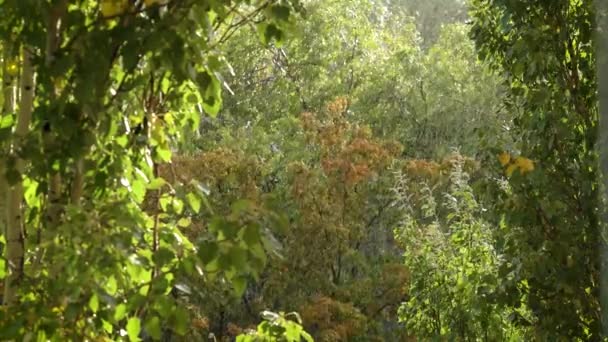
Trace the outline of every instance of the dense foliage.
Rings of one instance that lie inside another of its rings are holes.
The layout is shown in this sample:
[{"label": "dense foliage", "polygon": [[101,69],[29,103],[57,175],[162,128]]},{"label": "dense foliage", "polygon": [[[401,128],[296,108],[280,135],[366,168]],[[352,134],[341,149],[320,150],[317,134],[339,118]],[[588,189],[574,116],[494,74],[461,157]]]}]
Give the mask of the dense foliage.
[{"label": "dense foliage", "polygon": [[458,0],[396,1],[382,0],[0,0],[1,103],[0,130],[0,273],[2,293],[0,340],[165,341],[398,341],[421,340],[488,341],[599,341],[603,339],[600,298],[605,245],[599,163],[594,1],[588,0],[556,1]]},{"label": "dense foliage", "polygon": [[[176,300],[180,292],[190,292],[179,280],[184,276],[204,276],[208,272],[220,272],[237,284],[243,275],[258,272],[262,264],[249,261],[242,245],[254,247],[262,245],[255,225],[252,234],[233,236],[230,249],[211,251],[205,239],[189,240],[179,229],[190,224],[183,214],[185,210],[200,211],[201,195],[194,185],[171,183],[158,177],[158,166],[171,160],[171,148],[184,132],[197,128],[201,114],[216,115],[221,105],[221,76],[218,72],[224,62],[218,47],[236,27],[255,21],[265,39],[280,38],[290,23],[298,3],[266,1],[245,2],[219,1],[10,1],[1,2],[0,27],[3,56],[3,112],[2,197],[4,255],[2,277],[6,271],[0,329],[2,339],[102,340],[122,338],[134,341],[143,337],[157,339],[186,334],[190,325],[185,308]],[[218,222],[216,236],[232,229],[249,229],[237,215]],[[148,195],[154,203],[149,209],[141,204]],[[207,253],[228,262],[217,264]]]},{"label": "dense foliage", "polygon": [[476,41],[482,55],[490,59],[496,67],[504,70],[510,90],[508,105],[518,113],[514,121],[514,133],[518,138],[512,146],[504,146],[508,153],[521,154],[535,161],[535,170],[527,175],[515,172],[509,181],[509,186],[498,194],[494,206],[496,214],[503,213],[505,225],[499,241],[507,259],[501,270],[501,276],[512,278],[505,284],[505,301],[512,305],[523,298],[534,315],[529,323],[536,327],[537,338],[553,340],[563,336],[569,339],[598,340],[601,329],[599,287],[604,226],[598,215],[600,207],[597,150],[596,146],[598,121],[593,34],[594,13],[592,1],[540,1],[528,5],[506,2],[474,1],[472,36]]}]

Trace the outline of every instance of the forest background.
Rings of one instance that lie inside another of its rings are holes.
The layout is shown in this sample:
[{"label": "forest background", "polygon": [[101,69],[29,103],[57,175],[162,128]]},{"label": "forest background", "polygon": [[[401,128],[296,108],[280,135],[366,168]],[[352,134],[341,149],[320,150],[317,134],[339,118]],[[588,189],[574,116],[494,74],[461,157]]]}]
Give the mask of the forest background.
[{"label": "forest background", "polygon": [[0,276],[4,278],[0,325],[1,340],[53,341],[174,340],[396,341],[419,340],[496,341],[538,340],[601,341],[603,321],[600,302],[604,244],[599,169],[595,22],[604,15],[593,1],[431,0],[308,0],[304,1],[144,0],[0,0],[0,28],[3,90],[0,124],[0,222],[2,226]]}]

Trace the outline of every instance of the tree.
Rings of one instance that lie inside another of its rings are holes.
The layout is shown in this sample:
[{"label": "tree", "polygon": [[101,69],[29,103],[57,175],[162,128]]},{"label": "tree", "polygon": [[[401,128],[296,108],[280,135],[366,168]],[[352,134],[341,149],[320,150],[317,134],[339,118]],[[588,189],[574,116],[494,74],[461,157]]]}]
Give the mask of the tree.
[{"label": "tree", "polygon": [[[404,153],[413,157],[442,159],[454,147],[469,155],[482,153],[485,140],[493,141],[498,135],[508,141],[504,128],[510,127],[511,114],[504,110],[503,99],[504,89],[500,75],[490,72],[486,64],[478,60],[466,26],[461,23],[446,25],[438,31],[438,39],[424,49],[414,22],[399,11],[390,11],[392,5],[383,1],[371,3],[367,1],[351,5],[353,9],[347,12],[343,11],[344,2],[336,0],[328,2],[310,2],[307,7],[307,20],[297,23],[298,36],[279,47],[273,45],[263,49],[252,39],[252,33],[243,29],[227,47],[235,77],[226,77],[233,94],[226,97],[224,110],[220,113],[218,122],[204,122],[204,134],[213,136],[227,124],[231,129],[248,125],[270,128],[270,122],[303,111],[317,112],[338,96],[348,100],[348,114],[354,120],[368,124],[379,137],[397,140],[405,146]],[[209,144],[210,139],[205,139],[203,144]]]},{"label": "tree", "polygon": [[390,10],[388,3],[363,1],[344,12],[345,1],[307,2],[307,19],[296,23],[296,37],[280,44],[261,45],[255,41],[256,30],[240,30],[224,46],[232,66],[225,69],[226,81],[231,91],[224,99],[224,106],[215,119],[204,119],[201,124],[201,136],[196,142],[174,165],[176,175],[189,175],[208,186],[212,206],[228,211],[232,202],[241,197],[257,204],[263,198],[274,198],[277,211],[289,218],[288,230],[276,234],[284,258],[272,258],[260,278],[249,282],[242,299],[230,296],[219,286],[205,287],[195,305],[199,315],[208,319],[208,329],[222,339],[252,324],[259,310],[294,310],[302,313],[305,327],[315,336],[338,336],[343,339],[402,339],[408,334],[396,320],[397,307],[403,299],[410,274],[404,266],[392,232],[402,216],[395,206],[392,190],[395,181],[389,164],[403,164],[402,155],[421,157],[443,157],[454,147],[460,147],[467,153],[487,156],[477,134],[485,133],[488,141],[500,136],[507,141],[510,114],[503,110],[501,78],[478,59],[463,24],[445,26],[440,39],[431,47],[422,48],[413,20]]},{"label": "tree", "polygon": [[[296,1],[134,1],[120,0],[84,1],[26,1],[4,0],[0,17],[0,37],[3,54],[2,156],[2,197],[2,211],[4,262],[0,274],[4,279],[4,305],[0,313],[0,335],[7,339],[75,340],[115,338],[125,330],[130,342],[145,337],[157,340],[168,334],[184,334],[188,326],[186,312],[168,295],[172,288],[183,289],[178,280],[181,274],[193,274],[213,266],[204,242],[190,242],[178,227],[186,225],[182,216],[186,202],[194,212],[200,210],[201,194],[177,183],[171,184],[158,176],[158,166],[171,161],[171,151],[186,131],[197,128],[200,114],[216,115],[221,105],[221,52],[216,48],[238,27],[256,20],[266,40],[282,37],[299,5]],[[146,211],[142,203],[151,192],[155,195],[153,211]],[[229,278],[233,263],[218,271]]]},{"label": "tree", "polygon": [[[496,221],[504,220],[504,226],[497,241],[507,258],[500,268],[505,287],[504,300],[515,307],[523,299],[534,315],[526,324],[534,325],[539,340],[556,339],[601,340],[601,326],[599,298],[600,270],[603,262],[599,253],[605,244],[603,223],[599,220],[598,161],[596,146],[598,123],[593,28],[594,18],[593,1],[547,1],[527,2],[475,0],[471,2],[473,26],[471,32],[481,55],[506,75],[510,93],[508,103],[510,110],[517,113],[513,135],[518,138],[512,146],[497,146],[495,151],[506,150],[503,158],[508,177],[508,187],[497,190],[499,202],[491,208],[497,212]],[[512,154],[531,158],[532,172],[515,171],[508,157]]]},{"label": "tree", "polygon": [[525,307],[516,310],[495,299],[500,290],[502,279],[497,274],[502,256],[494,247],[495,243],[491,224],[482,217],[483,209],[474,194],[469,175],[479,171],[479,163],[455,153],[439,163],[422,160],[409,160],[401,172],[395,190],[399,205],[403,213],[403,220],[400,227],[395,230],[396,237],[405,251],[404,262],[410,274],[407,290],[407,300],[400,306],[399,317],[405,323],[409,333],[425,339],[515,341],[530,338],[526,330],[513,324],[512,317],[519,315],[529,315]]},{"label": "tree", "polygon": [[400,10],[404,12],[415,19],[417,29],[420,33],[423,40],[423,46],[428,48],[434,44],[439,37],[442,27],[453,23],[464,22],[467,17],[467,7],[466,1],[458,0],[433,0],[425,1],[408,0],[404,1],[398,1],[390,2],[390,6],[392,10]]},{"label": "tree", "polygon": [[[377,63],[370,76],[357,90],[353,100],[352,111],[361,114],[360,120],[369,123],[376,134],[399,141],[405,146],[404,152],[407,156],[418,158],[441,159],[449,155],[452,149],[456,148],[464,154],[473,156],[483,154],[487,140],[510,140],[504,129],[510,127],[511,114],[504,110],[502,102],[504,94],[501,76],[488,70],[488,64],[478,60],[474,47],[468,38],[468,29],[463,23],[444,26],[437,41],[426,50],[404,43],[397,45],[393,54],[383,63]],[[401,33],[401,37],[412,39],[416,36]]]},{"label": "tree", "polygon": [[[263,272],[248,285],[243,298],[235,298],[218,286],[201,289],[200,314],[209,318],[209,330],[221,338],[251,324],[259,310],[280,308],[302,312],[305,327],[315,337],[339,336],[343,338],[363,338],[383,334],[379,326],[384,321],[394,321],[392,313],[401,297],[405,273],[393,249],[391,229],[395,216],[390,206],[390,174],[387,167],[399,152],[399,145],[375,138],[367,127],[349,122],[343,115],[346,103],[340,97],[319,114],[303,113],[299,120],[286,122],[276,132],[282,140],[273,139],[276,151],[268,149],[268,136],[253,134],[246,128],[241,136],[235,131],[235,140],[227,137],[219,147],[179,160],[175,165],[177,174],[205,185],[213,195],[210,203],[215,209],[231,211],[228,204],[239,197],[256,207],[268,200],[275,203],[274,210],[281,213],[289,223],[285,229],[274,234],[280,247]],[[202,227],[190,233],[192,237],[204,235],[206,229]],[[324,316],[325,308],[335,309],[335,314]],[[213,222],[209,216],[204,216],[203,222]],[[312,247],[317,253],[310,253]]]}]

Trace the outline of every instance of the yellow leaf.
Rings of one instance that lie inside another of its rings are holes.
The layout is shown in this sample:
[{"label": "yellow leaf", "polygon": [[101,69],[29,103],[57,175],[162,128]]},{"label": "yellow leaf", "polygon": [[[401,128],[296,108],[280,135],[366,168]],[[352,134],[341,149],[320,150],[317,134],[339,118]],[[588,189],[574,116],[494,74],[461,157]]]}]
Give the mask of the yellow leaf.
[{"label": "yellow leaf", "polygon": [[6,64],[6,73],[10,76],[17,76],[19,71],[19,65],[17,61],[13,61]]},{"label": "yellow leaf", "polygon": [[516,158],[515,162],[518,166],[522,175],[528,172],[530,172],[534,170],[534,165],[533,161],[527,158],[523,157],[519,156],[521,157]]},{"label": "yellow leaf", "polygon": [[508,177],[510,177],[513,173],[518,167],[518,165],[516,164],[512,164],[508,166],[505,172]]},{"label": "yellow leaf", "polygon": [[509,153],[507,152],[502,152],[502,153],[498,155],[498,159],[502,166],[506,166],[510,161],[511,157]]},{"label": "yellow leaf", "polygon": [[101,13],[103,17],[112,17],[120,15],[124,13],[128,9],[129,5],[129,0],[101,0],[100,7]]}]

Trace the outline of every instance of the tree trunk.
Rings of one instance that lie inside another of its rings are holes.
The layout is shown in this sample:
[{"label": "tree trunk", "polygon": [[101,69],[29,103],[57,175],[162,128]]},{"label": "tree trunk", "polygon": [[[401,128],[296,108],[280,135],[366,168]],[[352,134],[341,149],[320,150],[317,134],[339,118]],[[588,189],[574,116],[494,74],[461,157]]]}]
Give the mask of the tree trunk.
[{"label": "tree trunk", "polygon": [[[6,42],[3,50],[2,83],[2,91],[3,99],[1,117],[13,115],[15,108],[15,85],[13,75],[9,74],[9,64],[15,59],[10,48]],[[8,201],[9,186],[6,176],[6,161],[4,158],[0,158],[0,231],[6,239],[7,229]],[[0,147],[4,150],[9,148],[8,140],[0,142]],[[3,256],[6,248],[4,245],[0,252]]]},{"label": "tree trunk", "polygon": [[[16,300],[16,291],[17,285],[23,274],[25,242],[25,229],[23,219],[22,207],[23,197],[23,185],[21,179],[9,190],[7,223],[6,238],[7,242],[6,251],[6,258],[9,270],[9,274],[5,280],[4,303],[10,304]],[[14,137],[14,143],[11,151],[15,156],[18,156],[17,150],[25,139],[28,133],[33,109],[34,89],[34,71],[29,50],[25,47],[23,49],[21,85],[21,94],[20,103]],[[21,178],[25,168],[25,161],[18,157],[16,159],[16,170]]]}]

